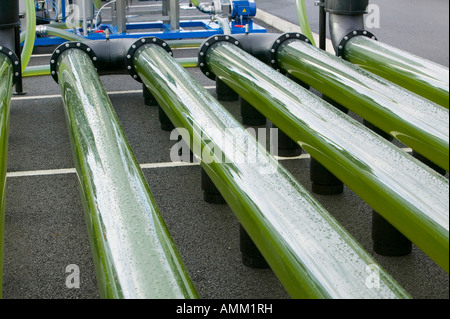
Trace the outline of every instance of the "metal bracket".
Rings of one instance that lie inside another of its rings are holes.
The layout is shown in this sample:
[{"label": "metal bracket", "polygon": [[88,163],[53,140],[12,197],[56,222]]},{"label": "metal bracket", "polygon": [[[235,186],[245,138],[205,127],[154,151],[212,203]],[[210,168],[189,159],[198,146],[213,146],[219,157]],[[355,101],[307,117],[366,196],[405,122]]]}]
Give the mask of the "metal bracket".
[{"label": "metal bracket", "polygon": [[139,78],[139,77],[135,69],[133,62],[134,55],[140,47],[144,46],[142,45],[155,44],[160,46],[164,49],[172,56],[173,54],[172,50],[168,44],[163,40],[155,37],[146,37],[140,39],[133,43],[133,44],[128,51],[126,58],[127,69],[130,74],[136,81],[141,82],[143,81]]},{"label": "metal bracket", "polygon": [[346,43],[352,38],[358,36],[363,36],[371,38],[375,40],[377,40],[376,36],[370,32],[366,30],[355,30],[350,32],[343,37],[339,43],[336,54],[338,57],[343,58],[343,55]]},{"label": "metal bracket", "polygon": [[88,54],[93,62],[96,69],[97,69],[97,57],[94,51],[87,45],[81,42],[66,42],[57,47],[51,56],[50,65],[51,74],[54,80],[58,83],[57,66],[59,62],[58,61],[59,58],[62,53],[70,49],[78,49],[82,50]]}]

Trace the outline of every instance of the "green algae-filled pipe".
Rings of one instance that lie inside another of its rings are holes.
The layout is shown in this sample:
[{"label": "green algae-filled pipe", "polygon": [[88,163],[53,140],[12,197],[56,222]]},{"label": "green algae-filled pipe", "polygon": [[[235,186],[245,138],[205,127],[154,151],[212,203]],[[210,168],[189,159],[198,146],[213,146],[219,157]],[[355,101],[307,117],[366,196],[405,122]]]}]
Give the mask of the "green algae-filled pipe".
[{"label": "green algae-filled pipe", "polygon": [[0,300],[2,297],[3,257],[4,235],[5,210],[6,192],[6,175],[7,165],[8,143],[11,95],[13,83],[13,76],[14,72],[12,64],[13,63],[5,54],[0,52]]},{"label": "green algae-filled pipe", "polygon": [[244,51],[235,44],[210,38],[205,42],[204,47],[209,47],[208,51],[201,49],[199,54],[204,56],[208,70],[203,72],[214,74],[229,86],[317,160],[383,217],[415,244],[448,273],[449,259],[449,184],[448,180],[358,122],[269,66]]},{"label": "green algae-filled pipe", "polygon": [[[146,44],[137,49],[131,58],[137,74],[153,95],[179,132],[185,129],[184,140],[189,143],[191,149],[232,210],[263,255],[292,298],[337,298],[349,299],[372,298],[410,298],[407,294],[335,220],[261,144],[197,81],[158,44]],[[371,281],[371,269],[379,269],[378,285]]]},{"label": "green algae-filled pipe", "polygon": [[357,36],[350,39],[345,45],[343,52],[344,59],[405,88],[438,104],[448,109],[449,107],[449,68],[404,51],[389,45],[364,36]]},{"label": "green algae-filled pipe", "polygon": [[198,298],[195,290],[186,272],[141,171],[133,155],[105,90],[88,54],[79,49],[70,49],[63,52],[56,58],[58,79],[65,108],[66,117],[80,189],[96,270],[101,298],[146,299],[173,299]]},{"label": "green algae-filled pipe", "polygon": [[293,76],[301,80],[352,111],[380,129],[394,137],[406,145],[447,171],[449,170],[449,111],[435,103],[428,100],[365,70],[300,40],[289,40],[282,43],[277,51],[277,55],[280,67]]}]

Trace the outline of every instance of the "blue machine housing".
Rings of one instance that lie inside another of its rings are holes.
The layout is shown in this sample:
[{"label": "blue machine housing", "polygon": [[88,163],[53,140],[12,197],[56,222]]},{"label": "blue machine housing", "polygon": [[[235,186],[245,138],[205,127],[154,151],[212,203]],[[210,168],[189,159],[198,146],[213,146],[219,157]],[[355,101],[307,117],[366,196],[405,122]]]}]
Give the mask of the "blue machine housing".
[{"label": "blue machine housing", "polygon": [[252,0],[237,0],[232,2],[232,9],[230,18],[232,19],[231,25],[231,29],[232,33],[242,33],[247,31],[251,33],[255,32],[254,24],[253,23],[253,19],[256,15],[257,11],[256,3]]},{"label": "blue machine housing", "polygon": [[257,9],[256,4],[253,0],[238,0],[236,1],[232,1],[232,14],[231,12],[232,19],[239,19],[242,17],[245,19],[251,19],[256,16]]}]

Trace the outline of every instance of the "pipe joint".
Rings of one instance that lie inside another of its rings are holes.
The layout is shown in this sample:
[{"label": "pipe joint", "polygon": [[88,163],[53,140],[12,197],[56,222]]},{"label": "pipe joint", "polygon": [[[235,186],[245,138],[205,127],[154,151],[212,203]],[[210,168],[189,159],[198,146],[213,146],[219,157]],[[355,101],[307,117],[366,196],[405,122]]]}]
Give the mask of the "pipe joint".
[{"label": "pipe joint", "polygon": [[47,29],[45,25],[37,25],[36,28],[36,35],[46,35],[47,31]]},{"label": "pipe joint", "polygon": [[207,64],[206,59],[207,54],[211,47],[216,43],[225,41],[237,46],[242,49],[241,43],[235,38],[231,36],[227,35],[217,35],[212,37],[211,37],[204,42],[200,48],[198,58],[198,63],[200,68],[204,75],[213,80],[217,79],[216,78],[215,74],[211,71]]},{"label": "pipe joint", "polygon": [[13,84],[15,84],[19,79],[21,75],[21,65],[20,61],[18,57],[14,52],[14,51],[4,46],[0,45],[0,53],[2,53],[8,58],[11,60],[13,67]]},{"label": "pipe joint", "polygon": [[300,33],[286,33],[282,35],[274,42],[273,43],[271,47],[267,49],[267,54],[271,55],[270,56],[265,62],[267,63],[273,68],[280,72],[282,72],[282,68],[278,62],[277,53],[281,46],[286,42],[297,41],[299,40],[307,43],[312,44],[311,40],[309,39],[304,35]]},{"label": "pipe joint", "polygon": [[2,0],[0,3],[0,29],[8,29],[16,27],[20,25],[19,10],[19,1],[17,0]]},{"label": "pipe joint", "polygon": [[346,34],[340,41],[337,46],[336,55],[341,58],[343,58],[344,57],[345,47],[349,40],[357,36],[362,36],[370,38],[377,41],[377,39],[375,35],[370,32],[366,30],[355,30]]},{"label": "pipe joint", "polygon": [[268,33],[264,34],[234,35],[237,40],[240,41],[245,51],[280,72],[283,72],[281,67],[278,62],[277,54],[280,48],[287,43],[293,41],[297,41],[299,40],[307,43],[312,44],[311,39],[300,33],[286,33],[281,35],[273,33]]},{"label": "pipe joint", "polygon": [[369,0],[325,0],[325,10],[329,15],[329,23],[330,35],[336,55],[342,57],[345,44],[351,37],[359,35],[374,37],[374,35],[365,30],[364,16],[367,12],[367,8],[369,4]]},{"label": "pipe joint", "polygon": [[161,46],[165,50],[172,56],[173,56],[172,50],[168,44],[163,40],[155,37],[146,37],[138,40],[132,44],[128,51],[126,55],[126,64],[128,72],[137,82],[142,82],[134,66],[133,59],[138,50],[145,45],[154,44]]},{"label": "pipe joint", "polygon": [[79,49],[84,51],[90,56],[95,68],[99,75],[130,74],[136,80],[141,82],[134,65],[133,58],[138,49],[144,45],[149,44],[156,44],[164,48],[168,53],[172,55],[172,51],[169,45],[162,40],[154,37],[146,37],[138,40],[134,39],[118,39],[103,41],[95,40],[80,42],[67,42],[56,48],[51,58],[50,64],[51,74],[55,81],[58,82],[57,73],[57,65],[60,55],[65,51],[71,49]]},{"label": "pipe joint", "polygon": [[208,66],[206,57],[209,50],[215,43],[225,41],[233,44],[265,63],[271,66],[278,71],[283,72],[278,62],[277,53],[280,47],[288,41],[295,41],[299,40],[307,43],[312,44],[311,40],[301,33],[286,33],[282,35],[271,33],[265,34],[237,34],[232,36],[224,35],[219,35],[211,37],[204,42],[199,51],[199,66],[203,73],[210,79],[215,80],[216,76],[210,69]]},{"label": "pipe joint", "polygon": [[57,47],[53,53],[51,57],[50,63],[50,67],[51,75],[58,84],[57,66],[59,62],[58,61],[62,53],[68,50],[74,49],[78,49],[83,51],[87,53],[90,57],[93,62],[97,71],[98,63],[97,63],[98,59],[94,51],[91,47],[84,43],[78,42],[66,42]]},{"label": "pipe joint", "polygon": [[344,15],[359,15],[367,13],[367,7],[369,4],[369,0],[326,0],[325,7],[325,11],[330,13]]}]

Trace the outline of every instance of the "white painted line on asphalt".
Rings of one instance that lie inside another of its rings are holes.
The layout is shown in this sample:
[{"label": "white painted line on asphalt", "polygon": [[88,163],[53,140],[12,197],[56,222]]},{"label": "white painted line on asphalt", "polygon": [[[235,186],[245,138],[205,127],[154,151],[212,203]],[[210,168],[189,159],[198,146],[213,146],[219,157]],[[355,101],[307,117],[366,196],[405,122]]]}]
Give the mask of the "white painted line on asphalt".
[{"label": "white painted line on asphalt", "polygon": [[[62,175],[71,174],[76,174],[76,168],[69,168],[67,169],[39,170],[32,171],[12,172],[7,172],[7,178],[27,177],[42,176]],[[192,163],[186,162],[164,162],[162,163],[148,163],[140,165],[141,169],[149,169],[172,168],[198,166],[201,164],[197,162]],[[303,154],[296,157],[286,157],[274,156],[274,158],[280,161],[289,161],[303,159],[310,159],[310,154]],[[402,150],[408,153],[412,152],[412,148],[402,148]]]},{"label": "white painted line on asphalt", "polygon": [[46,176],[55,175],[61,175],[72,174],[76,173],[76,172],[75,168],[72,168],[68,169],[64,169],[44,170],[29,171],[15,172],[10,172],[6,174],[7,178],[22,177]]},{"label": "white painted line on asphalt", "polygon": [[[76,174],[76,168],[69,168],[67,169],[40,170],[31,171],[13,172],[7,173],[7,178],[25,177],[46,176],[59,175]],[[149,163],[140,165],[141,169],[149,169],[168,168],[181,167],[196,166],[200,164],[198,163],[172,162],[168,162],[166,163]]]},{"label": "white painted line on asphalt", "polygon": [[[42,95],[34,96],[16,97],[12,97],[12,100],[37,100],[46,99],[61,98],[61,95],[59,94],[55,94],[53,95]],[[107,92],[108,95],[114,95],[123,94],[142,93],[142,90],[129,90],[125,91],[117,91]]]},{"label": "white painted line on asphalt", "polygon": [[[39,170],[32,171],[10,172],[7,173],[7,178],[27,177],[44,176],[75,174],[77,169],[73,168],[69,168],[67,169]],[[198,166],[201,164],[197,162],[192,163],[186,162],[164,162],[162,163],[148,163],[140,165],[141,169],[149,169],[172,168]],[[296,157],[286,157],[274,156],[274,158],[280,161],[289,161],[303,159],[310,159],[310,154],[303,154]],[[402,148],[402,150],[408,153],[412,152],[412,148]]]},{"label": "white painted line on asphalt", "polygon": [[[10,172],[7,173],[7,178],[29,177],[42,176],[64,175],[71,174],[76,174],[76,168],[69,168],[67,169],[39,170],[32,171]],[[197,162],[192,163],[186,162],[164,162],[162,163],[148,163],[140,165],[141,169],[150,169],[173,168],[197,166],[201,164]],[[303,154],[300,156],[291,158],[279,157],[275,156],[275,158],[281,161],[293,160],[300,159],[306,159],[311,157],[307,154]]]},{"label": "white painted line on asphalt", "polygon": [[48,95],[30,96],[12,97],[11,99],[12,101],[29,100],[34,100],[47,99],[60,98],[61,96],[60,94],[57,94],[53,95]]},{"label": "white painted line on asphalt", "polygon": [[[269,13],[264,11],[265,10],[258,9],[257,13],[255,18],[284,33],[295,32],[302,33],[300,26],[287,21]],[[327,38],[326,45],[327,49],[326,51],[334,55],[335,53],[331,40]],[[317,45],[319,42],[319,34],[313,33],[314,40]]]},{"label": "white painted line on asphalt", "polygon": [[[14,101],[27,100],[33,100],[48,99],[61,98],[61,94],[56,94],[52,95],[47,95],[27,96],[17,97],[13,97],[10,99]],[[115,91],[107,92],[108,95],[132,94],[141,93],[142,93],[142,90],[128,90],[124,91]],[[205,89],[215,89],[215,86],[204,86]]]}]

